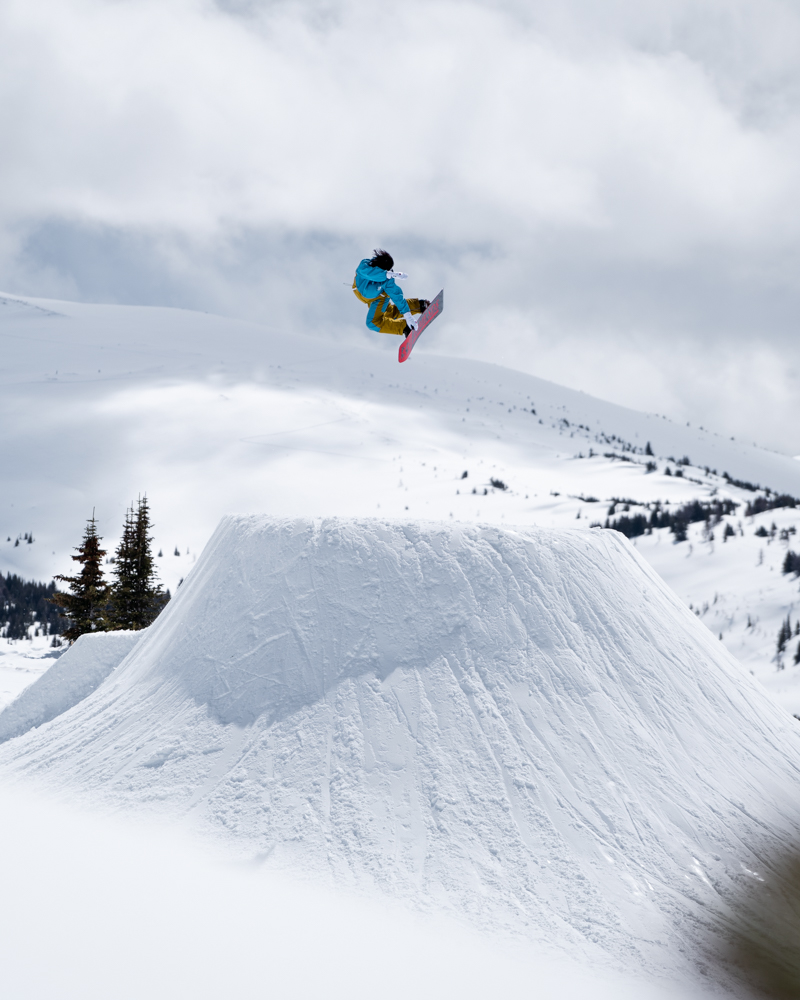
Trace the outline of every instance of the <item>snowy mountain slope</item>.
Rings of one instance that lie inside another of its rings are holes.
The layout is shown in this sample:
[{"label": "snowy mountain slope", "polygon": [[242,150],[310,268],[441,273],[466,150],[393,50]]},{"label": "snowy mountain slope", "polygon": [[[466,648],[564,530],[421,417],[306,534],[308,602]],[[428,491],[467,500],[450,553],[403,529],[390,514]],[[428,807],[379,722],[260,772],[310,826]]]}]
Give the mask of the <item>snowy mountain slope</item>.
[{"label": "snowy mountain slope", "polygon": [[119,808],[135,805],[186,819],[261,862],[454,909],[483,926],[505,926],[580,953],[665,971],[695,947],[699,927],[712,922],[726,889],[770,837],[791,828],[800,759],[797,727],[622,538],[613,532],[500,528],[368,520],[283,520],[243,515],[224,519],[194,570],[144,639],[92,695],[48,724],[0,746],[0,775],[26,776]]},{"label": "snowy mountain slope", "polygon": [[[726,538],[723,524],[716,527],[709,538],[702,523],[691,527],[686,543],[676,546],[666,530],[635,539],[638,551],[668,582],[737,659],[765,685],[775,699],[800,719],[800,596],[797,577],[793,574],[783,575],[782,570],[787,552],[800,550],[796,533],[800,527],[800,512],[792,508],[765,512],[749,519],[730,517],[725,520],[735,533]],[[794,633],[782,653],[778,653],[776,640],[781,626],[788,616]]]},{"label": "snowy mountain slope", "polygon": [[[128,504],[146,490],[153,506],[160,577],[174,592],[222,515],[231,510],[267,511],[275,515],[422,517],[468,522],[585,526],[605,520],[613,498],[678,506],[694,499],[731,498],[743,505],[726,520],[737,533],[723,547],[719,525],[714,546],[699,543],[697,525],[689,542],[675,545],[665,528],[635,542],[688,604],[716,609],[702,618],[759,677],[778,687],[787,707],[800,713],[800,671],[793,670],[794,645],[779,679],[774,660],[777,631],[787,613],[797,616],[798,581],[781,575],[779,561],[793,542],[776,539],[760,564],[750,536],[761,524],[795,528],[794,511],[744,518],[744,503],[755,496],[722,476],[800,497],[800,462],[699,428],[678,426],[659,416],[637,413],[508,369],[431,355],[423,339],[409,362],[398,365],[395,340],[374,338],[333,345],[215,316],[171,309],[76,304],[0,296],[0,454],[5,475],[0,507],[0,570],[42,580],[69,569],[69,557],[93,508],[112,550]],[[657,470],[648,474],[644,449],[649,441]],[[685,456],[684,477],[667,476]],[[354,330],[363,321],[354,301]],[[0,672],[5,652],[16,652],[0,642]]]}]

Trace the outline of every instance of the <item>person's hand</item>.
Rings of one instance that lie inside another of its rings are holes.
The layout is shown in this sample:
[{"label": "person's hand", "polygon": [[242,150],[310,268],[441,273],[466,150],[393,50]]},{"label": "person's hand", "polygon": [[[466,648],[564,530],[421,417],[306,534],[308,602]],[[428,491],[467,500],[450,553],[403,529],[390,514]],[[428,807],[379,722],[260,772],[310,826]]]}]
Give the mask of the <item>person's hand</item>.
[{"label": "person's hand", "polygon": [[400,271],[388,270],[387,273],[387,278],[399,280],[407,280],[409,275]]},{"label": "person's hand", "polygon": [[418,326],[418,319],[410,312],[404,313],[404,318],[407,324],[411,329],[416,330]]}]

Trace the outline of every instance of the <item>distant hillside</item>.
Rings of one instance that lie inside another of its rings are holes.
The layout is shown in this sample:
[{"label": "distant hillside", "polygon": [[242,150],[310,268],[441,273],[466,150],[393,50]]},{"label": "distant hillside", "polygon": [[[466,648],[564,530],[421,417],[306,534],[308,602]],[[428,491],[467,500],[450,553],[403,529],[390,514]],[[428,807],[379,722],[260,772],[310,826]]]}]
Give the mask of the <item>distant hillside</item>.
[{"label": "distant hillside", "polygon": [[61,619],[57,610],[48,600],[57,589],[54,581],[47,584],[24,580],[15,574],[8,573],[5,577],[0,575],[0,636],[10,639],[21,639],[38,630],[38,634],[59,634],[62,628]]}]

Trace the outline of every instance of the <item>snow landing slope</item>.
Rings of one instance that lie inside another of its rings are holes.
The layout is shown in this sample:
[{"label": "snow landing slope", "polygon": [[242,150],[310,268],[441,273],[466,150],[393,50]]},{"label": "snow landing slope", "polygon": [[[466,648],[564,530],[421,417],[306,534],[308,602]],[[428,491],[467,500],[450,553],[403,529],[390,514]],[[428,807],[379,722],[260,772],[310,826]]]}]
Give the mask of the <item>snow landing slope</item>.
[{"label": "snow landing slope", "polygon": [[118,807],[137,805],[187,815],[247,856],[357,886],[378,885],[389,892],[456,909],[480,924],[524,929],[530,936],[659,968],[674,966],[675,949],[689,949],[728,883],[763,845],[769,829],[786,829],[800,776],[797,724],[771,701],[618,533],[605,531],[523,529],[367,520],[276,520],[259,515],[225,518],[189,577],[143,640],[92,695],[48,724],[0,746],[0,774],[31,775]]}]

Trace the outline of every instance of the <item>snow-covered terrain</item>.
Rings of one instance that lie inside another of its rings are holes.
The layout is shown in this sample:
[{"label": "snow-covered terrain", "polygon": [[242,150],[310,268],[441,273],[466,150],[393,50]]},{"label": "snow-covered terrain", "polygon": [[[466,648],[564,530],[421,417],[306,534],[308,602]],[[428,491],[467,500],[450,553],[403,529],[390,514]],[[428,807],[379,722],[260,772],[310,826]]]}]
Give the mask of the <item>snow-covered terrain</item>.
[{"label": "snow-covered terrain", "polygon": [[90,695],[145,635],[147,630],[135,631],[120,630],[82,635],[59,656],[56,664],[49,660],[49,669],[23,690],[13,702],[0,711],[0,743],[46,723]]},{"label": "snow-covered terrain", "polygon": [[[441,998],[527,1000],[533,995],[564,1000],[669,1000],[677,995],[661,985],[581,967],[554,954],[485,936],[442,916],[414,914],[388,900],[367,899],[252,866],[227,867],[170,829],[89,816],[4,786],[0,791],[0,861],[3,865],[3,905],[0,909],[0,961],[3,997],[12,1000],[219,1000],[220,996],[259,1000],[267,996],[290,1000],[376,1000],[437,1000]],[[683,999],[700,1000],[704,993],[696,987],[678,994]]]},{"label": "snow-covered terrain", "polygon": [[800,736],[796,725],[618,534],[604,531],[517,529],[372,520],[239,517],[225,518],[176,597],[143,638],[95,692],[49,723],[0,745],[0,775],[36,779],[47,787],[109,806],[179,816],[254,863],[408,899],[468,917],[478,927],[510,930],[592,961],[672,975],[695,956],[699,933],[716,924],[726,892],[772,838],[793,828],[793,791],[800,777]]},{"label": "snow-covered terrain", "polygon": [[[158,569],[176,598],[134,649],[132,636],[86,636],[57,661],[46,637],[0,644],[0,758],[4,788],[17,779],[90,804],[179,820],[274,879],[278,871],[402,899],[570,952],[585,962],[680,976],[692,965],[704,927],[710,933],[740,872],[754,868],[761,845],[791,826],[800,759],[796,713],[800,714],[796,635],[776,658],[777,627],[800,618],[797,578],[781,572],[787,551],[800,550],[793,507],[746,515],[745,506],[770,490],[800,497],[800,462],[706,430],[639,413],[500,367],[436,356],[423,339],[402,367],[390,338],[341,345],[279,334],[256,325],[176,310],[0,298],[0,446],[5,474],[0,514],[0,571],[42,581],[72,569],[69,556],[94,508],[111,555],[130,501],[146,490],[153,508]],[[627,541],[591,525],[672,511],[692,501],[738,503],[717,519],[689,524],[684,542],[663,526]],[[26,824],[27,807],[6,831],[6,857],[35,839]],[[482,960],[458,993],[477,996],[496,971]],[[24,951],[7,928],[8,969]],[[274,907],[295,892],[268,887]],[[6,896],[25,907],[22,882]],[[93,995],[79,975],[74,995]],[[351,927],[377,921],[354,912]],[[528,974],[513,972],[506,995]],[[427,995],[440,991],[434,968]]]},{"label": "snow-covered terrain", "polygon": [[[755,496],[722,476],[800,497],[800,462],[705,429],[676,425],[660,415],[637,413],[514,371],[432,354],[423,337],[409,362],[398,366],[394,338],[365,339],[362,346],[286,336],[257,325],[182,310],[76,304],[5,296],[0,299],[0,453],[3,457],[4,489],[0,507],[0,571],[43,580],[70,569],[69,555],[93,509],[112,550],[128,504],[145,490],[152,501],[160,576],[172,591],[187,573],[221,516],[230,511],[258,511],[277,515],[422,517],[467,522],[579,527],[605,521],[612,499],[678,506],[694,499],[731,498],[742,506],[725,520],[736,533],[723,541],[725,524],[715,526],[713,543],[703,540],[704,524],[690,526],[688,541],[674,546],[667,528],[635,540],[640,551],[731,651],[793,712],[800,714],[800,670],[793,662],[799,640],[792,641],[779,670],[775,655],[778,629],[787,614],[800,619],[797,579],[780,574],[783,558],[797,536],[756,538],[758,528],[797,529],[800,519],[791,508],[744,518],[744,504]],[[14,675],[19,681],[20,646],[0,648],[14,654]],[[644,450],[650,442],[656,469],[648,474]],[[354,299],[354,324],[363,322]]]},{"label": "snow-covered terrain", "polygon": [[47,670],[64,650],[52,648],[47,637],[42,636],[27,640],[11,641],[0,637],[0,711],[13,701],[28,687]]}]

